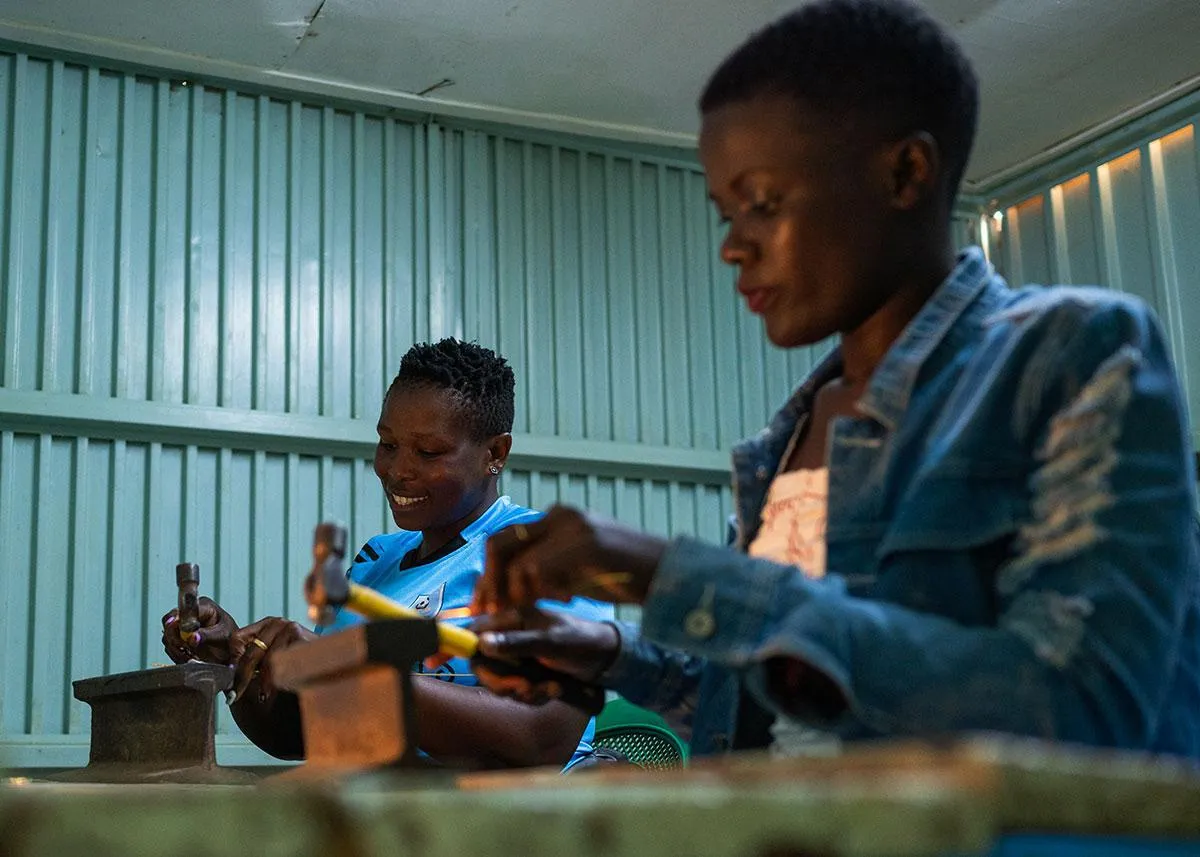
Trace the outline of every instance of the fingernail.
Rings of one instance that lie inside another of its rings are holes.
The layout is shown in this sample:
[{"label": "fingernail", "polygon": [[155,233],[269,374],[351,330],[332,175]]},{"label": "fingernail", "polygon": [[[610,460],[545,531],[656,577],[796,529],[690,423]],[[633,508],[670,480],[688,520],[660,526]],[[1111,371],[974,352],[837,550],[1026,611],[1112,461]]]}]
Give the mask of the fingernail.
[{"label": "fingernail", "polygon": [[232,690],[226,690],[225,695],[227,705],[231,705],[235,703],[238,697],[236,691]]},{"label": "fingernail", "polygon": [[201,645],[203,641],[203,635],[200,631],[192,632],[192,646],[197,647]]},{"label": "fingernail", "polygon": [[178,615],[170,615],[166,620],[164,624],[168,626],[173,624],[178,621]]}]

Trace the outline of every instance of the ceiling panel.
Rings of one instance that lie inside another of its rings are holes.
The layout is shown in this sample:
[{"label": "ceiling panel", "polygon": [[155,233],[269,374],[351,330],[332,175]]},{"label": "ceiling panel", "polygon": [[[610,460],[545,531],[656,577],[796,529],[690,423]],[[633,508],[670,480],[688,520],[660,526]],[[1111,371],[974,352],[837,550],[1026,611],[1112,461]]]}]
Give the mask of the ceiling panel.
[{"label": "ceiling panel", "polygon": [[0,0],[0,21],[29,28],[30,40],[37,40],[38,30],[79,35],[96,41],[100,50],[107,54],[124,44],[266,68],[277,68],[296,49],[314,12],[321,6],[320,0]]},{"label": "ceiling panel", "polygon": [[695,130],[694,102],[706,72],[746,33],[795,5],[787,0],[730,3],[687,0],[610,0],[603,2],[548,0],[450,0],[396,3],[385,0],[327,0],[312,27],[317,36],[307,41],[287,65],[290,70],[380,84],[408,92],[419,92],[447,78],[454,84],[437,91],[437,99],[500,106],[516,111],[578,117],[611,124],[648,127],[689,135]]},{"label": "ceiling panel", "polygon": [[[789,0],[429,0],[107,0],[0,0],[0,36],[59,47],[68,33],[70,46],[104,56],[154,62],[165,66],[211,73],[280,83],[325,92],[341,89],[358,98],[437,112],[482,116],[622,137],[690,145],[697,126],[695,98],[714,65],[746,35],[795,5]],[[924,0],[927,8],[956,32],[977,64],[984,87],[980,139],[967,175],[977,181],[1020,164],[1062,140],[1158,96],[1181,81],[1200,79],[1200,0]]]}]

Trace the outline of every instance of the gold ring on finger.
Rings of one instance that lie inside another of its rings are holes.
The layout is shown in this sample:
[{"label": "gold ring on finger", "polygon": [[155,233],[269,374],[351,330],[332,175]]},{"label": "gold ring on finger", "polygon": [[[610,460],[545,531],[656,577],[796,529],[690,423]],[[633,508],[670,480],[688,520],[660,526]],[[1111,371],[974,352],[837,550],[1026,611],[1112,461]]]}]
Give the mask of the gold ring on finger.
[{"label": "gold ring on finger", "polygon": [[257,637],[252,637],[250,642],[258,647],[265,652],[268,650],[269,646]]}]

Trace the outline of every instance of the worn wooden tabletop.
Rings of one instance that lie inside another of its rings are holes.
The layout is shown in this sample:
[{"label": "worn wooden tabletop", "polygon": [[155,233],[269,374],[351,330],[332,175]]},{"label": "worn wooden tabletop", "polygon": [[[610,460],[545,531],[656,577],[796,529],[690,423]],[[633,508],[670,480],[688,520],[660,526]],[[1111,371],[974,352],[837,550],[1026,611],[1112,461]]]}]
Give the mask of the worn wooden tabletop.
[{"label": "worn wooden tabletop", "polygon": [[1119,837],[1177,848],[1160,853],[1200,854],[1200,778],[1188,762],[976,736],[942,748],[913,743],[860,747],[840,757],[782,761],[751,755],[699,763],[684,771],[652,773],[620,767],[567,776],[548,771],[456,775],[411,773],[267,778],[255,786],[114,786],[25,782],[0,788],[0,853],[8,857],[217,855],[418,855],[422,857],[538,855],[843,855],[847,857],[985,855],[1006,836],[1025,833]]}]

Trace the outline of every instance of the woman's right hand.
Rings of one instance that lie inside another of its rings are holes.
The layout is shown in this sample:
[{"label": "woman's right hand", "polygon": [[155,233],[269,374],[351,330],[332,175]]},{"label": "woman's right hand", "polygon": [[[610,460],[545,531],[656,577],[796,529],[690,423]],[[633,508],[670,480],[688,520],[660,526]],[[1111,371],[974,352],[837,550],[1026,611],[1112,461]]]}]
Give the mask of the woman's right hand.
[{"label": "woman's right hand", "polygon": [[239,629],[236,620],[208,597],[199,597],[198,602],[198,613],[200,628],[185,641],[180,634],[178,624],[178,609],[173,609],[162,617],[163,634],[162,639],[164,650],[174,663],[183,663],[194,658],[211,663],[228,664],[232,662],[231,637]]},{"label": "woman's right hand", "polygon": [[508,526],[487,538],[484,574],[478,578],[471,607],[475,615],[498,612],[505,609],[530,607],[543,598],[566,602],[576,595],[613,603],[643,603],[668,543],[661,538],[629,528],[621,523],[564,506],[552,506],[540,520]]},{"label": "woman's right hand", "polygon": [[[582,619],[566,613],[528,608],[521,610],[510,610],[481,617],[471,625],[479,635],[479,653],[486,657],[519,665],[522,660],[535,660],[545,667],[587,683],[594,683],[618,655],[621,640],[616,626],[611,623]],[[500,674],[491,669],[486,661],[474,660],[471,668],[481,684],[496,694],[529,703],[539,703],[555,697],[548,686],[539,685],[520,675],[520,671]]]}]

